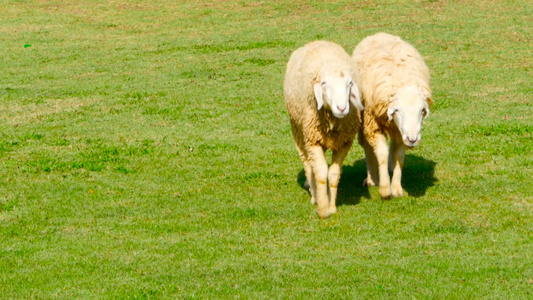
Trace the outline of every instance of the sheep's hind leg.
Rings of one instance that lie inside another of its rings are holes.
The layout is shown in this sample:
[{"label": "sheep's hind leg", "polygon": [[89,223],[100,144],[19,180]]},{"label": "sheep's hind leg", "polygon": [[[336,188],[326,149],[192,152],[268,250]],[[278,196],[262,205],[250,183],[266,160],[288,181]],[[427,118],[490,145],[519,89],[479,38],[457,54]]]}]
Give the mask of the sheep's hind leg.
[{"label": "sheep's hind leg", "polygon": [[313,175],[310,163],[302,148],[299,146],[297,142],[295,142],[299,155],[302,161],[304,167],[305,175],[306,181],[305,179],[304,187],[310,188],[309,189],[309,191],[311,195],[311,199],[310,203],[312,204],[316,204],[316,199],[313,193],[315,188],[313,186],[314,182]]},{"label": "sheep's hind leg", "polygon": [[358,134],[358,142],[363,148],[365,152],[365,159],[367,171],[367,175],[363,182],[363,186],[369,186],[367,187],[375,186],[379,184],[378,175],[378,168],[377,159],[372,148],[366,139],[363,130],[360,130]]},{"label": "sheep's hind leg", "polygon": [[351,144],[350,146],[341,148],[337,151],[333,151],[332,158],[332,163],[328,171],[329,193],[329,209],[331,214],[338,212],[336,206],[336,201],[338,186],[342,172],[342,166],[345,159],[349,151]]},{"label": "sheep's hind leg", "polygon": [[311,197],[310,203],[313,205],[316,204],[316,188],[314,175],[312,171],[312,168],[310,162],[306,160],[306,161],[303,162],[306,176],[306,180],[304,184],[304,188],[305,187],[305,183],[307,183]]},{"label": "sheep's hind leg", "polygon": [[388,171],[388,165],[389,151],[387,143],[386,136],[380,133],[375,133],[375,144],[373,147],[374,153],[377,159],[378,166],[379,172],[379,193],[381,197],[385,199],[390,198],[391,194],[391,190],[390,177]]},{"label": "sheep's hind leg", "polygon": [[376,185],[379,184],[378,171],[378,167],[377,158],[375,154],[373,149],[368,145],[366,145],[365,149],[364,147],[365,152],[366,162],[367,172],[367,176],[363,182],[363,186],[367,186],[371,187]]},{"label": "sheep's hind leg", "polygon": [[318,215],[322,218],[326,218],[330,216],[329,204],[327,188],[328,170],[328,165],[324,154],[324,150],[319,146],[314,146],[309,149],[309,161],[311,166],[312,174],[312,179],[310,179],[310,185],[313,191],[312,192],[316,200],[317,208]]},{"label": "sheep's hind leg", "polygon": [[391,139],[390,160],[392,167],[393,174],[391,184],[391,191],[393,197],[399,197],[403,196],[403,189],[401,185],[402,170],[403,166],[406,148],[402,141],[396,141],[395,139]]}]

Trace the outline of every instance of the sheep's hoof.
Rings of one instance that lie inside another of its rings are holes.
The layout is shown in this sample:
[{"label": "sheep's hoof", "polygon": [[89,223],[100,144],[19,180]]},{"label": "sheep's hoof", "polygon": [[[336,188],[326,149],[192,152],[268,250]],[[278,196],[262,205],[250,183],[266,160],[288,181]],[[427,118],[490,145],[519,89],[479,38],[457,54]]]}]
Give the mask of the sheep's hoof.
[{"label": "sheep's hoof", "polygon": [[392,197],[402,197],[403,195],[403,189],[400,184],[399,186],[392,186]]},{"label": "sheep's hoof", "polygon": [[311,197],[310,203],[312,204],[310,205],[315,205],[316,203],[316,199],[313,197]]},{"label": "sheep's hoof", "polygon": [[389,199],[391,196],[391,191],[390,186],[380,186],[379,188],[379,192],[380,196],[384,199]]},{"label": "sheep's hoof", "polygon": [[372,180],[371,178],[365,178],[363,182],[363,186],[366,187],[370,187],[375,186],[375,184]]},{"label": "sheep's hoof", "polygon": [[331,214],[335,214],[337,213],[337,209],[336,206],[331,206],[330,209],[329,214],[330,212],[330,216]]},{"label": "sheep's hoof", "polygon": [[318,210],[317,208],[317,212],[319,216],[321,219],[325,219],[329,217],[330,217],[331,213],[331,209],[330,211],[329,207],[328,207]]}]

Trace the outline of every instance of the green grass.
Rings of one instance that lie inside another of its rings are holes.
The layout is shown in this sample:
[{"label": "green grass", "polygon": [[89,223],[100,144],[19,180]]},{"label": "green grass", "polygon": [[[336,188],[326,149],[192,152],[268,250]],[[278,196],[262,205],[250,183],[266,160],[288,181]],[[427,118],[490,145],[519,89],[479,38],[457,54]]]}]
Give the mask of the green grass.
[{"label": "green grass", "polygon": [[[0,41],[2,46],[0,83],[0,294],[4,298],[294,298],[298,299],[411,298],[487,298],[524,299],[533,297],[533,165],[532,28],[533,3],[526,1],[340,1],[334,2],[288,1],[3,1],[0,13]],[[343,45],[350,54],[361,39],[380,30],[399,35],[414,45],[424,56],[431,70],[435,106],[424,124],[422,144],[407,155],[403,183],[408,196],[383,202],[374,188],[362,188],[365,171],[362,149],[356,144],[346,160],[339,190],[339,213],[328,220],[319,220],[303,185],[302,166],[292,141],[288,117],[284,107],[282,85],[286,63],[292,51],[314,39],[327,39]]]}]

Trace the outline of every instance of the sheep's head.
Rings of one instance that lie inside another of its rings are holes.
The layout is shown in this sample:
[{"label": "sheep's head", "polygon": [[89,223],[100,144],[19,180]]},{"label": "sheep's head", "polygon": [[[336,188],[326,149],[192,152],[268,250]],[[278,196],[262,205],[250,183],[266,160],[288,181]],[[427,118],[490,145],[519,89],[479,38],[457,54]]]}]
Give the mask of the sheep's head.
[{"label": "sheep's head", "polygon": [[395,120],[394,121],[400,132],[405,145],[411,148],[415,147],[420,144],[421,136],[422,120],[429,115],[429,106],[432,102],[430,97],[424,94],[420,88],[413,86],[407,86],[398,90],[388,108],[388,115],[389,121]]},{"label": "sheep's head", "polygon": [[315,98],[317,102],[317,109],[320,110],[323,106],[332,112],[335,117],[340,118],[347,116],[350,111],[350,101],[358,110],[363,110],[364,106],[362,105],[360,92],[353,79],[350,68],[340,64],[331,64],[323,68],[319,75],[319,81],[315,83],[313,87]]}]

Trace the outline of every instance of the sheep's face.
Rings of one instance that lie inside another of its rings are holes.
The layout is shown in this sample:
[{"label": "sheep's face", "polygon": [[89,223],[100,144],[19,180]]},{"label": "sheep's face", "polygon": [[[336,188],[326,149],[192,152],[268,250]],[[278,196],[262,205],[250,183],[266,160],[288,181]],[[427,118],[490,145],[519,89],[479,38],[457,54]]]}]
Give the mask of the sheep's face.
[{"label": "sheep's face", "polygon": [[358,110],[363,110],[364,108],[361,102],[361,98],[359,90],[357,86],[354,82],[350,70],[346,68],[324,68],[320,75],[320,82],[314,83],[314,92],[317,103],[317,109],[320,110],[323,106],[332,112],[335,117],[339,118],[343,118],[349,114],[350,110],[350,101]]},{"label": "sheep's face", "polygon": [[402,139],[405,145],[411,148],[415,147],[420,144],[421,135],[422,120],[429,115],[429,103],[431,100],[424,96],[422,92],[419,88],[413,86],[410,86],[399,89],[390,105],[388,109],[388,116],[389,120],[394,120],[402,136]]}]

